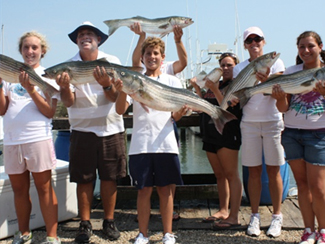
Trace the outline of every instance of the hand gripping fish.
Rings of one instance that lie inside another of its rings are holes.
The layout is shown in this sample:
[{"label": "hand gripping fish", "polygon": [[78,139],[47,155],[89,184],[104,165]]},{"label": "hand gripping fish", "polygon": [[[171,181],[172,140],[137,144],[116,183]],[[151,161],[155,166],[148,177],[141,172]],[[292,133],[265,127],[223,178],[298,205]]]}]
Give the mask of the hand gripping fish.
[{"label": "hand gripping fish", "polygon": [[118,28],[122,26],[126,26],[130,28],[130,26],[137,22],[140,23],[143,31],[150,34],[160,34],[160,38],[161,38],[173,31],[173,26],[177,25],[183,28],[188,26],[195,22],[191,18],[178,16],[173,16],[162,18],[150,19],[139,16],[135,16],[137,17],[122,19],[107,20],[103,22],[109,27],[109,31],[108,36],[111,36]]},{"label": "hand gripping fish", "polygon": [[252,87],[244,88],[234,93],[235,96],[239,98],[240,102],[240,106],[243,107],[253,95],[260,93],[267,94],[272,94],[272,90],[274,85],[279,84],[285,93],[292,94],[304,93],[312,91],[315,86],[316,82],[321,81],[325,81],[325,68],[312,68],[314,69],[309,69],[296,72],[291,74],[271,76],[269,79],[264,82]]},{"label": "hand gripping fish", "polygon": [[138,102],[150,108],[162,111],[171,111],[175,112],[180,110],[186,104],[191,110],[204,112],[210,115],[218,131],[221,135],[225,124],[233,119],[237,119],[233,114],[214,105],[199,97],[186,89],[176,88],[165,85],[153,80],[146,76],[134,71],[126,69],[122,67],[115,67],[109,68],[110,75],[116,79],[121,79],[123,82],[123,91]]},{"label": "hand gripping fish", "polygon": [[273,65],[280,55],[280,53],[277,54],[276,52],[271,52],[257,58],[251,62],[243,69],[231,83],[228,87],[225,94],[222,102],[220,106],[223,109],[227,109],[228,105],[227,103],[234,97],[233,93],[241,89],[246,87],[250,87],[256,85],[258,81],[256,78],[256,73],[258,72],[262,73],[266,73],[267,69],[271,67]]}]

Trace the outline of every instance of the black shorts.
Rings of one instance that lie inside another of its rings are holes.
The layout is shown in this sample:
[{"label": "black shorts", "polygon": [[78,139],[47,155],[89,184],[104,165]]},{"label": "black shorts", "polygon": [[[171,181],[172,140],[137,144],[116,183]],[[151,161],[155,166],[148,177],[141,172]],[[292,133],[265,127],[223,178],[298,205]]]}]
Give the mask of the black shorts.
[{"label": "black shorts", "polygon": [[73,130],[70,137],[69,167],[70,177],[70,182],[83,183],[88,183],[95,180],[98,170],[99,179],[108,181],[111,180],[117,180],[126,176],[126,147],[125,134],[124,132],[104,137],[99,137],[95,134],[90,132],[82,132]]},{"label": "black shorts", "polygon": [[165,153],[148,153],[144,154],[130,155],[129,162],[129,166],[131,178],[133,183],[138,189],[142,189],[143,187],[162,186],[166,186],[172,184],[183,185],[180,170],[180,164],[179,159],[177,154]]}]

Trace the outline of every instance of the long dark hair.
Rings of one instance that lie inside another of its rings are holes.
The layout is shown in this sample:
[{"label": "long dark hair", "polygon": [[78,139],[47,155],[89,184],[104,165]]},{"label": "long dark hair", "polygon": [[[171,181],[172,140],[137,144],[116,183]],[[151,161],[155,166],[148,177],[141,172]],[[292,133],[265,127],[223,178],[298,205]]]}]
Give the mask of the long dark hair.
[{"label": "long dark hair", "polygon": [[[308,37],[310,37],[310,36],[314,38],[318,45],[319,47],[322,43],[321,37],[315,32],[313,31],[306,31],[304,32],[298,36],[296,45],[298,46],[301,39]],[[303,63],[302,59],[300,58],[299,53],[296,58],[296,63],[297,65]],[[325,62],[325,51],[323,50],[321,50],[320,55],[323,62]]]}]

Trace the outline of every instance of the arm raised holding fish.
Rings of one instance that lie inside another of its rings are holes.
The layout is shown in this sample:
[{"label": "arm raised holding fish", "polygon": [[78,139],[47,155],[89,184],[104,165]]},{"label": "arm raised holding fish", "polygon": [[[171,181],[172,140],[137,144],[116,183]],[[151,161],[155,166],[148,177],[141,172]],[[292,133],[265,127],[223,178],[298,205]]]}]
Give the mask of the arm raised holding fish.
[{"label": "arm raised holding fish", "polygon": [[[165,63],[161,66],[161,70],[164,74],[165,73],[172,75],[175,75],[179,73],[184,70],[184,69],[187,65],[187,53],[183,43],[181,39],[183,35],[183,31],[181,27],[177,25],[176,24],[173,28],[174,38],[176,46],[177,53],[179,59],[175,61],[171,62]],[[139,35],[139,38],[136,46],[133,52],[132,59],[132,65],[136,67],[141,67],[143,66],[141,60],[141,46],[145,39],[146,35],[146,33],[142,30],[141,23],[137,22],[130,26],[130,28],[134,33]]]}]

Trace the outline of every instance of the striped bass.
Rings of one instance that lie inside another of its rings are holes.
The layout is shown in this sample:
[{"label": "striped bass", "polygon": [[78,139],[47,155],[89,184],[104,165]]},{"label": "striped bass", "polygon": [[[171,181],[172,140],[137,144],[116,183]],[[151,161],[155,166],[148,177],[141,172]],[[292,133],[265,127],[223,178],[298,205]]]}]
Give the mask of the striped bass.
[{"label": "striped bass", "polygon": [[241,89],[246,87],[250,87],[256,84],[258,81],[256,78],[256,73],[258,72],[266,74],[268,68],[272,68],[271,67],[276,61],[279,57],[280,53],[277,54],[276,52],[271,52],[257,58],[251,62],[244,68],[230,84],[227,89],[222,102],[220,106],[223,109],[227,109],[228,105],[227,103],[234,97],[233,93]]},{"label": "striped bass", "polygon": [[207,74],[206,73],[205,71],[200,72],[197,76],[197,80],[196,83],[201,87],[199,88],[203,88],[205,87],[205,83],[206,79],[208,79],[215,83],[219,81],[223,73],[222,69],[220,68],[215,68]]},{"label": "striped bass", "polygon": [[21,72],[21,71],[25,71],[28,75],[29,77],[30,83],[39,87],[45,95],[49,98],[56,94],[59,94],[59,90],[58,90],[53,86],[47,82],[42,79],[34,70],[34,69],[29,66],[28,65],[1,54],[0,55],[0,77],[7,82],[14,83],[19,83],[19,76]]},{"label": "striped bass", "polygon": [[[102,67],[106,69],[116,65],[107,61],[105,58],[92,61],[70,61],[61,63],[50,67],[44,70],[43,76],[47,78],[54,79],[59,75],[60,75],[64,72],[68,73],[70,79],[70,83],[74,85],[79,85],[89,83],[97,83],[93,75],[94,70],[97,66]],[[140,67],[127,67],[137,71],[141,71],[144,69]]]},{"label": "striped bass", "polygon": [[239,98],[240,102],[240,106],[243,107],[253,95],[260,93],[268,94],[272,94],[272,89],[274,85],[279,84],[285,93],[292,94],[304,93],[312,91],[315,86],[316,82],[325,80],[325,68],[312,68],[314,69],[309,69],[296,72],[291,74],[283,75],[277,75],[270,78],[266,81],[257,85],[252,87],[244,88],[234,93],[235,96]]},{"label": "striped bass", "polygon": [[199,97],[192,92],[185,89],[171,87],[163,84],[137,72],[132,71],[121,67],[113,67],[109,69],[111,73],[110,75],[115,79],[121,79],[123,82],[123,91],[135,100],[145,106],[161,111],[168,111],[175,112],[180,110],[186,104],[191,110],[204,112],[210,115],[218,131],[221,135],[225,124],[230,121],[237,118],[229,112],[218,107]]},{"label": "striped bass", "polygon": [[118,28],[122,26],[126,26],[130,28],[130,26],[137,22],[140,23],[142,30],[147,33],[152,34],[160,34],[161,38],[173,31],[173,26],[177,25],[183,28],[188,26],[195,22],[191,18],[178,16],[173,16],[162,18],[150,19],[139,16],[134,17],[122,19],[107,20],[103,22],[109,27],[109,31],[108,36],[111,36]]}]

